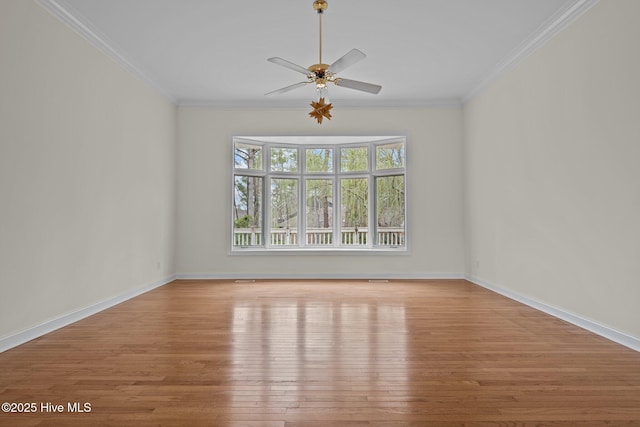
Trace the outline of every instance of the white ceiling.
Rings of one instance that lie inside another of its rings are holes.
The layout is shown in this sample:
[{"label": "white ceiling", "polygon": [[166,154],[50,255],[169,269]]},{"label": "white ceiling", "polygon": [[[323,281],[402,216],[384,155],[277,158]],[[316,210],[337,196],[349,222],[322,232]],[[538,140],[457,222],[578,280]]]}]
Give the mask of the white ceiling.
[{"label": "white ceiling", "polygon": [[[318,62],[318,16],[312,8],[313,0],[240,1],[236,0],[38,0],[48,9],[179,105],[275,106],[292,105],[306,106],[316,96],[312,84],[283,95],[263,96],[267,92],[304,80],[301,74],[266,61],[269,57],[278,56],[305,67]],[[323,16],[323,62],[331,63],[354,47],[367,54],[367,58],[339,74],[343,77],[383,85],[382,91],[377,96],[331,85],[330,94],[333,104],[372,106],[406,106],[459,103],[481,88],[486,82],[525,55],[563,26],[594,0],[404,0],[384,2],[380,0],[328,0],[329,8]]]}]

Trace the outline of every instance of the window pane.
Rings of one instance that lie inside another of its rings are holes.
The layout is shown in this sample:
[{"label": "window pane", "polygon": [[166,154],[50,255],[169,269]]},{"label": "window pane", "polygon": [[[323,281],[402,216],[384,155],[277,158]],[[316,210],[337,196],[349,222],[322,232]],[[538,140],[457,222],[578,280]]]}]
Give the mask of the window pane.
[{"label": "window pane", "polygon": [[405,179],[404,175],[398,175],[396,176],[388,176],[376,178],[376,196],[377,232],[377,245],[400,246],[405,245]]},{"label": "window pane", "polygon": [[368,237],[368,178],[346,178],[341,180],[341,230],[341,243],[344,245],[362,245],[367,243]]},{"label": "window pane", "polygon": [[311,245],[331,245],[333,242],[333,184],[332,180],[326,179],[308,179],[306,183],[306,244]]},{"label": "window pane", "polygon": [[404,143],[395,143],[393,144],[382,145],[376,147],[376,169],[379,170],[386,169],[403,168],[405,163],[404,154]]},{"label": "window pane", "polygon": [[234,223],[233,246],[254,246],[263,244],[262,239],[262,177],[240,176],[235,176],[234,183]]},{"label": "window pane", "polygon": [[298,179],[287,179],[275,178],[271,180],[271,230],[270,243],[273,245],[297,245],[298,200]]},{"label": "window pane", "polygon": [[235,143],[234,150],[234,167],[237,169],[246,169],[261,170],[263,169],[262,162],[262,147],[258,145],[254,145],[243,143]]},{"label": "window pane", "polygon": [[306,172],[333,172],[333,150],[330,148],[318,148],[316,149],[306,149]]},{"label": "window pane", "polygon": [[366,171],[369,169],[368,162],[368,147],[356,147],[354,148],[343,148],[340,150],[341,156],[341,172],[353,172]]},{"label": "window pane", "polygon": [[294,148],[271,148],[271,170],[279,172],[296,172],[298,169],[298,150]]}]

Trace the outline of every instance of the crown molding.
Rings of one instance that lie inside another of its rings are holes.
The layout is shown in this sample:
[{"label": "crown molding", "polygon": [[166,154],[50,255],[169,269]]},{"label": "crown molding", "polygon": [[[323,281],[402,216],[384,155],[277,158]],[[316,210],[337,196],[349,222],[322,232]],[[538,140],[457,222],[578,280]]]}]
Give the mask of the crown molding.
[{"label": "crown molding", "polygon": [[[461,107],[484,90],[564,29],[580,16],[596,4],[600,0],[572,0],[544,23],[499,63],[464,96],[460,99],[391,100],[364,102],[345,100],[341,102],[343,107],[352,108],[442,108]],[[261,103],[254,100],[241,101],[235,100],[199,100],[177,99],[131,62],[119,53],[113,42],[90,25],[87,20],[62,0],[34,0],[38,4],[128,71],[151,87],[171,103],[180,107],[258,108],[297,108],[303,105],[295,101],[285,101],[274,103]]]},{"label": "crown molding", "polygon": [[177,100],[168,93],[158,84],[135,65],[128,60],[123,56],[113,47],[114,43],[105,36],[100,34],[95,28],[91,28],[88,20],[82,17],[84,22],[76,17],[81,17],[81,14],[73,9],[67,4],[62,5],[63,0],[35,0],[35,2],[61,21],[74,31],[84,38],[103,53],[112,59],[126,70],[141,80],[174,105],[177,105]]},{"label": "crown molding", "polygon": [[573,0],[563,8],[559,10],[519,45],[506,57],[493,68],[491,72],[476,84],[474,88],[465,95],[462,99],[462,106],[470,100],[482,92],[497,80],[549,41],[557,34],[561,32],[579,17],[593,7],[600,0]]}]

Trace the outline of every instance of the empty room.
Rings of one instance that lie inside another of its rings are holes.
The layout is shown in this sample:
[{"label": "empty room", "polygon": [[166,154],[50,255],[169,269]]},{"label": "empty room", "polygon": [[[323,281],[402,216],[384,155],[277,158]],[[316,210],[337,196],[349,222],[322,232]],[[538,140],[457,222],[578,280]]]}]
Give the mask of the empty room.
[{"label": "empty room", "polygon": [[640,1],[634,0],[411,0],[396,2],[341,0],[285,0],[267,3],[214,0],[0,0],[0,426],[238,426],[290,427],[329,426],[640,426],[640,80]]}]

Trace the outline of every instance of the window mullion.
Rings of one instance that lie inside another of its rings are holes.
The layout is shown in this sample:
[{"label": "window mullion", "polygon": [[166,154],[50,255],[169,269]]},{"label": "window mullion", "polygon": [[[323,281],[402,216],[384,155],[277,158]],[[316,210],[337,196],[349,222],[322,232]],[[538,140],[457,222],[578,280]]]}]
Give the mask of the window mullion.
[{"label": "window mullion", "polygon": [[337,146],[333,146],[332,155],[333,159],[332,188],[332,201],[333,205],[332,208],[333,216],[332,220],[333,232],[333,247],[338,248],[341,244],[341,225],[340,220],[342,216],[342,210],[339,197],[339,192],[340,156],[340,148]]},{"label": "window mullion", "polygon": [[306,150],[302,147],[298,147],[298,154],[299,163],[298,172],[298,238],[298,246],[303,249],[307,244],[307,221],[306,214],[307,210],[306,201],[306,189],[307,185],[306,178]]},{"label": "window mullion", "polygon": [[373,247],[377,246],[378,242],[377,233],[377,190],[375,180],[375,176],[371,173],[368,178],[369,184],[369,219],[370,240],[367,242],[369,247]]},{"label": "window mullion", "polygon": [[264,180],[264,185],[265,187],[263,192],[265,201],[263,208],[263,216],[265,223],[263,227],[265,235],[263,238],[265,243],[265,248],[269,249],[272,247],[271,242],[272,229],[271,210],[270,208],[271,204],[271,181],[272,177],[268,173]]},{"label": "window mullion", "polygon": [[271,145],[267,143],[263,146],[264,152],[264,167],[266,175],[263,181],[264,188],[263,193],[264,204],[263,205],[263,213],[264,223],[263,227],[264,237],[263,235],[265,249],[271,249],[271,208],[270,210],[271,202]]},{"label": "window mullion", "polygon": [[[298,242],[297,246],[301,248],[305,247],[307,243],[306,240],[307,236],[306,229],[306,211],[305,200],[306,182],[303,175],[300,171],[297,177],[298,183],[297,187],[298,189],[298,213],[297,224]],[[298,170],[302,169],[302,165]],[[299,153],[299,157],[301,156]]]},{"label": "window mullion", "polygon": [[342,185],[341,180],[343,176],[342,165],[342,146],[336,146],[334,152],[335,150],[334,165],[335,163],[334,174],[334,198],[335,196],[334,204],[334,208],[338,212],[334,212],[335,235],[336,247],[342,247],[343,245],[342,236],[343,238],[342,229],[343,207],[341,185]]},{"label": "window mullion", "polygon": [[375,183],[376,161],[376,148],[375,144],[369,144],[369,198],[368,202],[369,214],[369,238],[366,245],[371,248],[376,247],[378,243],[378,229],[376,221],[377,220],[375,211],[376,207],[376,194]]},{"label": "window mullion", "polygon": [[340,179],[341,175],[337,171],[334,175],[334,186],[333,190],[334,198],[334,238],[335,246],[339,247],[342,246],[342,223],[341,219],[343,215],[342,209],[341,190],[341,183]]}]

